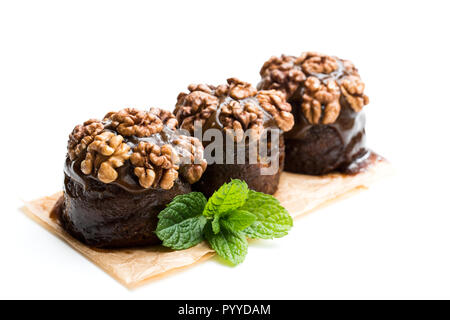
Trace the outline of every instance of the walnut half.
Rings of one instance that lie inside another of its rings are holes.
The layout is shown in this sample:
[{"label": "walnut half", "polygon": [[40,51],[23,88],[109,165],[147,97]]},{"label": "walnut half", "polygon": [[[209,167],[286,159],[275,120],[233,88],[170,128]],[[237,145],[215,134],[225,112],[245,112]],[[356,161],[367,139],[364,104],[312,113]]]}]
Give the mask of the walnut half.
[{"label": "walnut half", "polygon": [[140,142],[137,147],[134,148],[130,160],[135,167],[134,174],[138,177],[140,185],[144,188],[156,187],[159,186],[163,189],[171,189],[173,186],[175,181],[178,177],[179,161],[179,157],[171,145],[167,144],[160,147],[150,142]]},{"label": "walnut half", "polygon": [[156,115],[152,113],[144,111],[131,108],[127,108],[117,112],[110,112],[105,116],[104,121],[110,122],[110,126],[124,136],[150,137],[153,134],[161,132],[163,128],[163,123],[160,118]]},{"label": "walnut half", "polygon": [[174,145],[183,150],[183,158],[180,167],[180,171],[182,175],[188,182],[192,184],[198,181],[201,177],[205,171],[207,167],[207,162],[204,158],[203,153],[204,149],[201,142],[197,138],[188,136],[181,135],[179,138],[174,141]]},{"label": "walnut half", "polygon": [[364,94],[364,90],[365,86],[359,77],[351,75],[346,77],[342,80],[341,87],[340,87],[343,94],[350,105],[355,112],[358,112],[362,110],[363,106],[369,104],[369,98]]},{"label": "walnut half", "polygon": [[293,56],[282,55],[281,57],[272,57],[267,61],[264,64],[260,71],[261,81],[258,85],[258,89],[263,90],[273,89],[281,91],[287,94],[288,98],[294,95],[306,78],[300,66],[295,64],[296,58]]},{"label": "walnut half", "polygon": [[151,108],[149,112],[155,115],[161,120],[163,124],[172,130],[176,129],[178,125],[178,122],[175,116],[172,112],[158,108]]},{"label": "walnut half", "polygon": [[95,136],[103,131],[104,127],[103,123],[98,120],[94,119],[90,119],[81,125],[77,125],[73,130],[69,137],[68,148],[68,153],[71,160],[73,160],[81,154],[94,139]]},{"label": "walnut half", "polygon": [[280,91],[274,90],[263,90],[258,93],[257,98],[262,108],[273,116],[279,128],[284,131],[288,131],[293,128],[294,122],[294,118],[291,112],[291,105],[286,101],[286,97],[284,93]]},{"label": "walnut half", "polygon": [[104,183],[110,183],[116,180],[119,175],[115,169],[121,167],[130,156],[129,154],[130,148],[127,144],[123,142],[123,137],[112,132],[107,131],[95,136],[94,140],[88,147],[86,157],[81,163],[81,170],[85,175],[97,173],[98,179]]},{"label": "walnut half", "polygon": [[222,105],[219,119],[224,128],[225,132],[229,132],[234,137],[235,141],[241,141],[244,136],[244,131],[251,129],[253,134],[260,136],[259,135],[263,127],[263,112],[258,106],[256,101],[240,101],[232,100],[225,104]]},{"label": "walnut half", "polygon": [[314,52],[306,52],[301,54],[301,56],[296,59],[295,64],[301,65],[303,72],[310,75],[317,73],[325,74],[329,74],[337,70],[339,66],[336,58],[322,54]]},{"label": "walnut half", "polygon": [[192,91],[189,94],[183,93],[178,94],[177,102],[174,113],[181,128],[187,130],[192,134],[194,131],[194,125],[196,121],[200,121],[202,125],[216,110],[219,103],[219,99],[213,95],[211,87],[204,85],[190,85],[188,89]]},{"label": "walnut half", "polygon": [[227,80],[229,88],[228,94],[233,98],[239,100],[255,96],[257,92],[256,88],[255,88],[249,83],[240,80],[236,78],[229,78]]},{"label": "walnut half", "polygon": [[[313,124],[318,124],[321,122],[324,124],[333,124],[339,115],[341,106],[340,107],[339,99],[340,95],[339,88],[335,80],[329,79],[326,84],[322,83],[318,78],[311,76],[305,81],[305,92],[303,95],[302,110],[304,115],[309,122]],[[322,105],[324,105],[323,117],[322,116]]]}]

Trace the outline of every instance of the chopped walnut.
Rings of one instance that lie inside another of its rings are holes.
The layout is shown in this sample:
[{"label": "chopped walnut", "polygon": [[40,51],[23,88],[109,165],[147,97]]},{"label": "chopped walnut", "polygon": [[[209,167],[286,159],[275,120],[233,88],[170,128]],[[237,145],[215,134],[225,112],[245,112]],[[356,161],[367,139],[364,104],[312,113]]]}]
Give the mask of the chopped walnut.
[{"label": "chopped walnut", "polygon": [[[332,124],[338,117],[342,107],[340,103],[342,95],[353,110],[358,113],[370,101],[364,93],[364,84],[361,80],[358,71],[350,61],[313,52],[306,52],[297,58],[290,56],[272,57],[262,66],[261,73],[262,79],[257,88],[266,89],[277,89],[285,92],[289,102],[300,102],[303,114],[311,124]],[[295,73],[296,77],[291,76]]]},{"label": "chopped walnut", "polygon": [[86,175],[94,173],[97,173],[98,179],[105,183],[110,183],[116,180],[119,175],[115,169],[121,167],[130,156],[129,154],[130,148],[127,144],[123,142],[124,138],[123,137],[112,132],[107,131],[95,136],[95,137],[92,143],[90,143],[87,149],[86,159],[81,162],[81,171]]},{"label": "chopped walnut", "polygon": [[196,138],[182,135],[174,141],[174,144],[183,150],[184,157],[180,169],[181,174],[185,177],[188,182],[192,184],[196,182],[200,179],[207,167],[207,163],[203,156],[203,147],[200,141]]},{"label": "chopped walnut", "polygon": [[163,125],[164,125],[173,130],[177,129],[178,123],[178,122],[175,116],[172,112],[158,108],[151,108],[149,112],[155,115],[162,121]]},{"label": "chopped walnut", "polygon": [[284,93],[280,91],[274,90],[263,90],[258,93],[257,98],[262,108],[273,116],[277,124],[281,130],[285,131],[289,131],[293,127],[294,123],[294,118],[291,112],[291,105],[286,102],[286,98]]},{"label": "chopped walnut", "polygon": [[163,189],[167,190],[172,188],[175,181],[178,177],[179,161],[179,157],[177,153],[170,144],[166,144],[160,147],[153,143],[149,142],[140,142],[137,147],[134,148],[130,160],[135,167],[134,171],[135,175],[139,178],[139,182],[142,187],[147,188],[160,186]]},{"label": "chopped walnut", "polygon": [[258,85],[258,89],[263,90],[273,89],[282,91],[286,93],[288,97],[292,96],[297,90],[306,78],[300,66],[296,65],[295,62],[296,58],[292,56],[287,56],[283,55],[279,57],[272,56],[268,61],[266,61],[260,71],[262,78],[261,82]]},{"label": "chopped walnut", "polygon": [[163,123],[157,115],[147,112],[131,108],[127,108],[122,110],[118,112],[110,112],[105,116],[104,121],[110,121],[111,127],[117,130],[121,135],[128,136],[147,137],[153,134],[161,132],[163,127]]},{"label": "chopped walnut", "polygon": [[81,125],[77,125],[73,130],[69,137],[68,150],[69,157],[72,161],[81,154],[94,139],[95,136],[100,133],[104,130],[104,125],[98,120],[94,119],[90,119]]}]

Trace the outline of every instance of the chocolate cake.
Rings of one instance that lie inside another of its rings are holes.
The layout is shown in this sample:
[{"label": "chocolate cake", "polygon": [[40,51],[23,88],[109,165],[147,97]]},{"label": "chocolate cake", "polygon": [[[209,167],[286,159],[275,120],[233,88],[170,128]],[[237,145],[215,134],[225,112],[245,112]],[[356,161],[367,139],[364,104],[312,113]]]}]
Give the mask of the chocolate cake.
[{"label": "chocolate cake", "polygon": [[334,171],[347,172],[355,161],[362,161],[370,156],[365,144],[365,116],[362,109],[369,101],[364,92],[365,87],[359,76],[358,71],[350,61],[317,53],[307,52],[298,57],[285,55],[270,58],[263,66],[260,72],[262,78],[257,89],[272,89],[279,90],[286,94],[288,102],[292,105],[295,122],[294,128],[285,134],[286,154],[285,169],[290,172],[319,175]]},{"label": "chocolate cake", "polygon": [[134,109],[125,109],[118,112],[110,112],[101,120],[90,120],[81,125],[76,126],[70,135],[64,173],[64,200],[60,209],[59,218],[62,225],[72,236],[89,245],[97,247],[124,247],[156,244],[160,242],[154,232],[158,221],[157,215],[175,196],[191,192],[191,184],[197,182],[206,168],[206,162],[203,158],[203,147],[197,139],[176,133],[177,121],[172,113],[155,108],[147,112]]},{"label": "chocolate cake", "polygon": [[[239,80],[235,78],[230,78],[225,85],[214,86],[201,84],[188,86],[189,93],[180,93],[178,97],[176,107],[174,112],[181,128],[196,136],[198,132],[205,148],[205,154],[208,164],[206,172],[193,188],[209,196],[223,184],[233,179],[245,180],[251,189],[261,192],[272,194],[277,190],[280,174],[283,169],[284,161],[284,149],[283,132],[291,129],[294,123],[291,107],[287,101],[283,92],[274,90],[266,90],[258,91],[248,83]],[[214,130],[219,133],[213,141],[209,134]],[[207,151],[211,151],[214,142],[216,147],[211,154]],[[217,148],[217,140],[219,137],[222,141]],[[270,172],[269,168],[276,168],[275,172]],[[262,152],[267,147],[268,153]]]}]

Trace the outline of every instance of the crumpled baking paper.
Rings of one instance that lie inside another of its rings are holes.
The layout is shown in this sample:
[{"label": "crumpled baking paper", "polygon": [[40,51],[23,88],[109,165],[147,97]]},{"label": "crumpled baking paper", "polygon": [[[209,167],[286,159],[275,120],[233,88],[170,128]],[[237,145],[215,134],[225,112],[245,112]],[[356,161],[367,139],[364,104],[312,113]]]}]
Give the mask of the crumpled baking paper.
[{"label": "crumpled baking paper", "polygon": [[[126,287],[131,289],[143,284],[150,280],[165,276],[172,272],[209,258],[215,254],[205,241],[192,248],[180,251],[174,251],[161,246],[152,246],[141,248],[117,249],[111,250],[97,249],[86,246],[65,232],[55,219],[50,217],[50,213],[57,200],[62,196],[62,191],[53,195],[27,202],[22,209],[28,216],[57,236],[68,243],[72,247],[93,262]],[[311,211],[368,186],[377,179],[392,172],[392,168],[387,161],[379,160],[365,171],[356,175],[331,174],[323,176],[312,176],[295,174],[284,172],[281,177],[279,188],[276,196],[284,207],[289,211],[293,218],[297,218]]]}]

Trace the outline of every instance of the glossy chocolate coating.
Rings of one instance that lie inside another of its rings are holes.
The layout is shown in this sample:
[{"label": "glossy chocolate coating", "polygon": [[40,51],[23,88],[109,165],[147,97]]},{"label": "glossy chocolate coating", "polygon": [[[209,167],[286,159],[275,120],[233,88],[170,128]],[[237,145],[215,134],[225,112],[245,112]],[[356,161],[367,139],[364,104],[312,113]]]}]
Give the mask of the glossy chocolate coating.
[{"label": "glossy chocolate coating", "polygon": [[338,118],[333,124],[325,125],[321,124],[317,125],[310,124],[305,118],[302,112],[298,112],[301,108],[299,102],[291,102],[295,111],[294,115],[296,122],[293,129],[285,134],[286,140],[286,155],[285,170],[291,172],[315,175],[319,175],[335,171],[345,172],[347,168],[352,162],[365,155],[368,151],[365,146],[366,139],[365,130],[365,116],[364,111],[356,112],[352,110],[344,98],[341,98],[341,103],[342,109]]},{"label": "glossy chocolate coating", "polygon": [[[201,179],[192,186],[193,190],[201,192],[209,197],[225,183],[229,182],[233,179],[239,179],[245,181],[248,185],[250,189],[268,194],[274,194],[278,187],[280,176],[284,166],[285,153],[283,132],[277,126],[272,116],[263,110],[263,129],[277,130],[280,135],[280,146],[276,149],[278,153],[279,169],[274,175],[261,175],[261,169],[268,165],[262,163],[250,164],[249,157],[249,146],[246,142],[246,164],[237,164],[237,153],[235,153],[235,159],[234,164],[209,164]],[[219,107],[205,123],[203,126],[203,132],[209,129],[215,129],[224,130],[223,126],[220,121],[221,106],[228,101],[229,97]],[[253,98],[247,98],[258,104],[257,100]],[[208,142],[203,141],[204,148],[208,145]],[[240,101],[245,104],[246,99]],[[224,146],[224,158],[225,156],[225,144]],[[224,132],[224,142],[226,135]]]},{"label": "glossy chocolate coating", "polygon": [[128,189],[124,188],[124,177],[132,177],[131,172],[124,173],[131,170],[131,166],[121,169],[122,178],[120,183],[106,184],[91,176],[85,176],[77,174],[78,168],[69,170],[68,166],[78,166],[67,159],[64,183],[64,201],[60,216],[60,220],[63,226],[71,235],[90,246],[101,247],[125,247],[158,244],[159,240],[154,232],[157,225],[159,212],[177,195],[191,192],[191,184],[178,179],[170,190],[164,190],[160,188],[154,188],[144,189],[133,183],[129,184],[132,180],[127,183]]},{"label": "glossy chocolate coating", "polygon": [[[86,150],[79,157],[73,160],[67,156],[64,169],[64,201],[59,212],[58,216],[63,227],[73,236],[84,243],[94,247],[111,248],[126,247],[159,244],[159,240],[155,233],[158,221],[157,216],[175,196],[188,193],[192,191],[191,185],[181,177],[177,179],[171,189],[166,190],[159,187],[143,188],[134,172],[134,166],[127,160],[122,167],[117,168],[118,176],[116,180],[107,184],[102,182],[96,177],[92,175],[85,175],[81,170],[81,162],[85,158]],[[171,144],[181,154],[187,151],[172,143],[178,137],[174,131],[165,127],[162,131],[149,137],[140,138],[135,136],[125,137],[125,141],[132,149],[142,141],[148,141],[158,145]],[[105,130],[113,130],[107,126]]]},{"label": "glossy chocolate coating", "polygon": [[[298,87],[295,91],[289,92],[287,84],[282,81],[278,83],[272,79],[264,78],[258,86],[264,88],[271,88],[277,84],[280,90],[288,91],[288,101],[291,105],[295,120],[295,124],[291,131],[285,133],[286,155],[285,170],[290,172],[315,175],[321,175],[334,171],[345,172],[352,163],[367,154],[365,129],[365,115],[363,109],[357,112],[350,105],[342,92],[339,98],[340,110],[337,119],[331,123],[323,124],[322,120],[325,114],[326,106],[322,104],[321,117],[319,123],[313,123],[305,117],[304,110],[302,110],[303,98],[307,92],[305,86],[305,80],[297,82]],[[355,67],[347,61],[334,57],[337,66],[335,70],[329,73],[320,73],[309,72],[299,64],[295,64],[295,69],[305,73],[305,78],[315,77],[325,84],[330,80],[335,81],[339,86],[349,77],[359,76]],[[284,70],[285,81],[292,81],[288,76],[288,71]]]},{"label": "glossy chocolate coating", "polygon": [[[283,172],[285,152],[283,135],[280,135],[280,146],[278,150],[277,149],[279,165],[277,172],[272,175],[262,175],[260,170],[264,167],[267,167],[267,164],[260,163],[252,164],[249,163],[249,148],[247,144],[246,149],[246,164],[212,164],[208,166],[200,181],[192,185],[193,190],[204,193],[208,198],[219,188],[225,183],[228,182],[232,179],[238,179],[246,181],[250,189],[268,194],[274,194],[277,190],[282,170]],[[235,153],[235,163],[237,163],[237,156]]]}]

